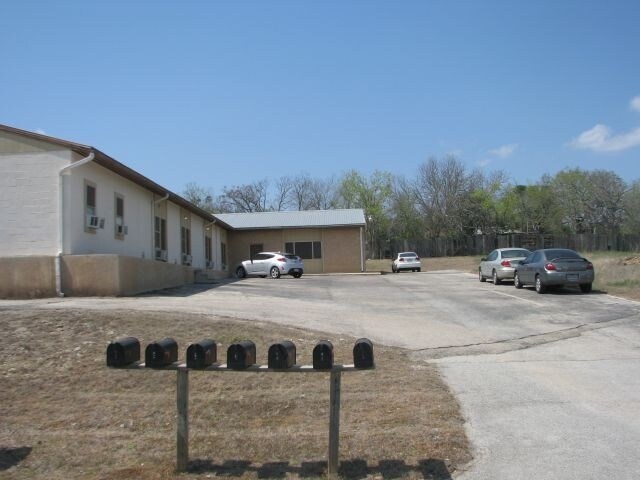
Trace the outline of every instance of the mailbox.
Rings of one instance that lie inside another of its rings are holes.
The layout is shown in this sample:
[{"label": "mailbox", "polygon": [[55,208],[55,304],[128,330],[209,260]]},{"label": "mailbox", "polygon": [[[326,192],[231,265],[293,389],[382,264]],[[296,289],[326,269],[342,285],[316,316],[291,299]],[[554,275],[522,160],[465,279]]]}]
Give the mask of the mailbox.
[{"label": "mailbox", "polygon": [[164,339],[153,342],[147,345],[145,352],[145,366],[151,368],[161,368],[177,361],[178,357],[178,346],[176,341],[171,338],[164,338]]},{"label": "mailbox", "polygon": [[206,368],[217,361],[217,349],[216,342],[211,339],[204,339],[199,342],[191,344],[187,349],[186,358],[187,368],[198,369]]},{"label": "mailbox", "polygon": [[256,348],[254,342],[248,340],[244,340],[237,343],[230,345],[227,350],[227,368],[232,369],[244,369],[256,363]]},{"label": "mailbox", "polygon": [[353,358],[355,367],[361,369],[374,368],[373,346],[372,342],[366,338],[359,338],[355,343],[353,350]]},{"label": "mailbox", "polygon": [[317,343],[313,350],[313,369],[330,369],[333,367],[334,355],[333,350],[333,346],[331,342],[327,340],[322,340]]},{"label": "mailbox", "polygon": [[108,346],[106,352],[107,367],[123,367],[140,360],[140,343],[136,337],[123,337],[111,342]]},{"label": "mailbox", "polygon": [[271,369],[287,369],[292,367],[296,362],[296,349],[295,344],[291,341],[282,341],[282,342],[271,345],[268,351],[268,367]]}]

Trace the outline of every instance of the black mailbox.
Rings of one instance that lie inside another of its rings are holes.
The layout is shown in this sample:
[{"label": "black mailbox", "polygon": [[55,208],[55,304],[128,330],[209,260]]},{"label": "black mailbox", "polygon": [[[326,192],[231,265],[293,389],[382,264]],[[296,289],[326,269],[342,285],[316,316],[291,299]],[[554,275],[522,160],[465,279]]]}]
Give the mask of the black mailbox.
[{"label": "black mailbox", "polygon": [[176,341],[171,338],[164,338],[164,339],[153,342],[147,345],[145,352],[145,366],[152,368],[161,368],[177,361],[178,357],[178,346]]},{"label": "black mailbox", "polygon": [[366,338],[359,338],[355,343],[353,350],[353,358],[355,367],[361,369],[374,368],[373,346],[372,342]]},{"label": "black mailbox", "polygon": [[123,337],[111,342],[108,346],[106,352],[107,367],[123,367],[140,360],[140,343],[136,337]]},{"label": "black mailbox", "polygon": [[327,340],[322,340],[317,343],[313,350],[313,369],[330,369],[333,367],[334,355],[333,350],[333,346],[331,342]]},{"label": "black mailbox", "polygon": [[199,342],[190,345],[187,349],[186,358],[187,356],[186,363],[188,368],[197,369],[206,368],[217,361],[217,349],[216,342],[211,339],[204,339]]},{"label": "black mailbox", "polygon": [[287,369],[292,367],[296,362],[296,349],[295,344],[291,341],[282,341],[282,342],[271,345],[268,351],[268,367],[271,369]]},{"label": "black mailbox", "polygon": [[230,345],[227,350],[227,368],[234,369],[244,369],[256,363],[256,348],[254,342],[248,340],[244,340],[237,343]]}]

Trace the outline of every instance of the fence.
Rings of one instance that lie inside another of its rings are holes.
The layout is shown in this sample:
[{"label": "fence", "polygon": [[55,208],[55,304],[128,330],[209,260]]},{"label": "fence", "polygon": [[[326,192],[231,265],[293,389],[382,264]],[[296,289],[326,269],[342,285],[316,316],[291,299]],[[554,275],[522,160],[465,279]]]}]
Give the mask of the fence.
[{"label": "fence", "polygon": [[484,235],[475,235],[459,239],[445,238],[436,238],[417,241],[402,241],[392,242],[388,253],[390,257],[394,252],[405,251],[415,251],[418,255],[428,257],[436,257],[466,255],[483,255],[496,248],[513,247],[520,247],[532,250],[542,248],[570,248],[581,252],[614,250],[636,252],[640,251],[640,235],[608,235],[586,234],[560,235],[542,234],[510,233],[512,234]]}]

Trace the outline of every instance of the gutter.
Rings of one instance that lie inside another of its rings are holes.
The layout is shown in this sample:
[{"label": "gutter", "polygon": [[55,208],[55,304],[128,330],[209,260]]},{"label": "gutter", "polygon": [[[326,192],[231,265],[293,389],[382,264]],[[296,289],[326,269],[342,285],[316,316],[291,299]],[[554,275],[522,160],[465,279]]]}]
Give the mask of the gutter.
[{"label": "gutter", "polygon": [[78,161],[65,166],[58,172],[59,178],[58,186],[59,196],[59,212],[58,210],[59,227],[58,250],[54,262],[56,295],[59,297],[64,297],[64,293],[62,287],[61,258],[63,254],[64,244],[64,193],[63,188],[64,184],[63,179],[63,175],[72,169],[90,162],[94,159],[95,156],[93,150],[90,150],[89,155],[86,157]]}]

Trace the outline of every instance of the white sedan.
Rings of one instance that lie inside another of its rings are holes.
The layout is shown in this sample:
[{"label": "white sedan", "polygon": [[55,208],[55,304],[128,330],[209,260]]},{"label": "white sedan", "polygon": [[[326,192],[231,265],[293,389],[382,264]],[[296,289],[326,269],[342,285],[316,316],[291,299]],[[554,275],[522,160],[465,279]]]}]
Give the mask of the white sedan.
[{"label": "white sedan", "polygon": [[420,259],[416,253],[412,252],[400,252],[397,256],[392,263],[392,270],[395,274],[403,270],[421,271],[421,264]]}]

